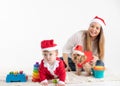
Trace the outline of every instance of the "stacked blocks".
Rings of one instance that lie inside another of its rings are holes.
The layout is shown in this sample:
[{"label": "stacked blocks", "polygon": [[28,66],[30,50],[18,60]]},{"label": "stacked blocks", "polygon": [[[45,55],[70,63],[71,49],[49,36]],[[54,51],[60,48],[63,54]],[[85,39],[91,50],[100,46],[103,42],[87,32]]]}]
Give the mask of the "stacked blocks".
[{"label": "stacked blocks", "polygon": [[34,65],[33,73],[32,80],[34,82],[40,82],[40,78],[39,71],[39,63],[37,61]]},{"label": "stacked blocks", "polygon": [[7,83],[12,82],[26,82],[28,80],[28,76],[27,76],[22,72],[24,71],[17,72],[19,71],[12,72],[14,71],[10,72],[9,71],[9,75],[8,73],[6,77],[6,82],[9,82]]},{"label": "stacked blocks", "polygon": [[93,74],[94,77],[97,78],[103,78],[104,76],[104,71],[105,69],[103,61],[99,60],[97,60],[96,64],[92,70]]}]

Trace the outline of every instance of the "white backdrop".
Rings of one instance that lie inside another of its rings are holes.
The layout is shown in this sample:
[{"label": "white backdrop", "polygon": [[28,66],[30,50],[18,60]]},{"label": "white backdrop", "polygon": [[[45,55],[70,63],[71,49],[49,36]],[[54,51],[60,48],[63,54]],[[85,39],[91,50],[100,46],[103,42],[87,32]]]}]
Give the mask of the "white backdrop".
[{"label": "white backdrop", "polygon": [[33,69],[33,65],[36,61],[40,61],[42,57],[40,47],[40,41],[44,39],[54,39],[59,46],[59,56],[62,56],[62,48],[63,46],[66,42],[69,37],[74,33],[79,30],[86,29],[88,28],[89,23],[94,16],[99,16],[105,19],[107,26],[108,27],[104,30],[105,36],[105,63],[107,70],[108,70],[115,73],[119,73],[120,71],[119,67],[120,63],[120,44],[120,37],[119,39],[120,33],[120,24],[119,26],[120,20],[120,1],[118,0],[0,0],[0,60],[0,75],[8,73],[10,71],[17,71],[22,70],[26,73],[31,74]]}]

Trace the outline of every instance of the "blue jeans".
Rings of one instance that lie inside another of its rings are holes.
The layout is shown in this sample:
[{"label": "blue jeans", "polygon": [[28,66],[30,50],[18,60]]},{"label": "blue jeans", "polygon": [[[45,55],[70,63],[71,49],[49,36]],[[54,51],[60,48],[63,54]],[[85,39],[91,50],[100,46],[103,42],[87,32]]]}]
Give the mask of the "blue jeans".
[{"label": "blue jeans", "polygon": [[[68,64],[71,70],[72,71],[76,71],[76,69],[75,65],[70,57],[68,57]],[[63,57],[61,57],[59,58],[63,60]]]}]

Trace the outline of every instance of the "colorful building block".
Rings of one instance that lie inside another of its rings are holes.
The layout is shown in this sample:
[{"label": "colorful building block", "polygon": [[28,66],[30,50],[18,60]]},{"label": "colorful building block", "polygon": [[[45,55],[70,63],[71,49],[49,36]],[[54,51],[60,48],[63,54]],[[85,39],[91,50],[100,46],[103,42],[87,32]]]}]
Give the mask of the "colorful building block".
[{"label": "colorful building block", "polygon": [[40,78],[39,69],[39,62],[36,62],[34,65],[34,67],[32,77],[32,81],[35,82],[40,82]]},{"label": "colorful building block", "polygon": [[28,76],[27,75],[23,73],[23,71],[18,72],[17,71],[13,72],[10,72],[8,75],[7,73],[6,80],[7,83],[12,82],[26,82],[28,80]]},{"label": "colorful building block", "polygon": [[93,68],[92,70],[93,74],[94,77],[97,78],[103,78],[104,77],[104,73],[105,69],[103,61],[99,60],[97,60],[96,64]]}]

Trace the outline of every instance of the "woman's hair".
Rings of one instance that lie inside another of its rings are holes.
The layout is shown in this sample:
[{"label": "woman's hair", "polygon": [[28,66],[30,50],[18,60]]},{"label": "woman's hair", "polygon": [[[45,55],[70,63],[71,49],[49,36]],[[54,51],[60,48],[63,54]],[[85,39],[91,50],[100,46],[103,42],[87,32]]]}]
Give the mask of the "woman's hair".
[{"label": "woman's hair", "polygon": [[[104,56],[104,40],[105,42],[104,37],[102,26],[99,34],[95,40],[96,41],[96,45],[94,45],[97,49],[99,59],[103,60]],[[85,41],[84,45],[85,43],[85,50],[92,51],[92,40],[90,36],[89,31],[86,31],[85,34],[85,38],[84,43]]]}]

